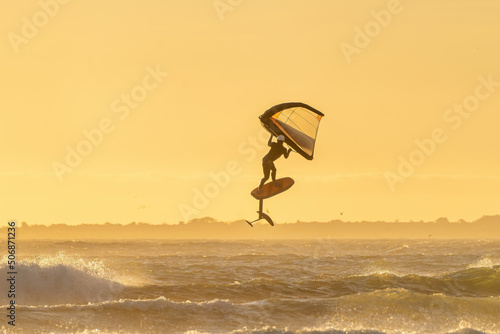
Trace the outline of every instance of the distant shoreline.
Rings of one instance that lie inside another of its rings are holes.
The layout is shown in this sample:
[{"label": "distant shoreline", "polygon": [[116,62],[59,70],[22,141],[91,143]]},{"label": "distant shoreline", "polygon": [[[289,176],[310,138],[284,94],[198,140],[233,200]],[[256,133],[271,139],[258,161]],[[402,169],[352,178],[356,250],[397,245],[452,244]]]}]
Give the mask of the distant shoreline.
[{"label": "distant shoreline", "polygon": [[[42,239],[53,240],[81,240],[160,239],[194,239],[198,240],[217,239],[228,239],[232,240],[255,239],[260,240],[275,239],[315,239],[319,238],[340,239],[500,239],[500,215],[486,216],[472,222],[449,222],[445,217],[432,222],[345,222],[338,220],[327,222],[311,222],[279,223],[273,228],[266,223],[256,224],[253,229],[243,221],[225,222],[220,222],[208,217],[192,220],[186,223],[156,225],[147,223],[113,224],[109,223],[101,224],[88,224],[76,225],[56,224],[47,226],[43,225],[32,225],[22,222],[18,228],[18,240]],[[4,235],[7,227],[2,227]]]}]

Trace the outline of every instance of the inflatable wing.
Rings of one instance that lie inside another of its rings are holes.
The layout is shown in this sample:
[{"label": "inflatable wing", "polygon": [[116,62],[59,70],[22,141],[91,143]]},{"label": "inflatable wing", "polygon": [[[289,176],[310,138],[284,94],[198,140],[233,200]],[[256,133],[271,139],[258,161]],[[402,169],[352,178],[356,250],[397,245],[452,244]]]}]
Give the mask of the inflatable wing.
[{"label": "inflatable wing", "polygon": [[281,135],[285,135],[285,142],[298,153],[309,160],[313,159],[315,143],[320,122],[324,114],[308,105],[300,102],[291,102],[277,105],[271,108],[259,117],[262,125],[272,134],[276,136]]}]

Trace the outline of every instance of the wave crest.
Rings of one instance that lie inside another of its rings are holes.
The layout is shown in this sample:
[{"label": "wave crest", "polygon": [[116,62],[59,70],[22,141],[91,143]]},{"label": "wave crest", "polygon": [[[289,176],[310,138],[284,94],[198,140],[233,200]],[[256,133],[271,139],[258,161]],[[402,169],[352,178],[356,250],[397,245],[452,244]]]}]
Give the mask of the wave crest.
[{"label": "wave crest", "polygon": [[[124,288],[117,278],[106,267],[102,261],[86,261],[81,258],[73,258],[60,253],[54,257],[38,257],[34,259],[20,261],[16,266],[17,275],[16,290],[16,303],[20,305],[46,305],[69,304],[83,304],[101,302],[111,299]],[[0,298],[0,304],[8,304],[7,296],[2,294]],[[0,289],[6,291],[8,282],[1,281]],[[2,270],[7,271],[6,265],[1,265]],[[4,259],[1,263],[7,263]]]}]

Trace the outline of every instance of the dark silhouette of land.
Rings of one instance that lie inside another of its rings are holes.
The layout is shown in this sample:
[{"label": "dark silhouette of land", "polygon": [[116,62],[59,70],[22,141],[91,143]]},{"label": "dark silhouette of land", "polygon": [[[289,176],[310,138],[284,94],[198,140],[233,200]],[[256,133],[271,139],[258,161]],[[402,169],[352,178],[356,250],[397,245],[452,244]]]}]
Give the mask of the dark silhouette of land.
[{"label": "dark silhouette of land", "polygon": [[[265,221],[261,224],[257,223],[253,229],[244,220],[231,222],[219,222],[211,218],[194,219],[186,223],[156,225],[145,223],[113,224],[109,223],[101,224],[88,224],[76,225],[56,224],[47,226],[43,225],[33,225],[23,222],[18,226],[16,238],[20,240],[35,239],[62,239],[77,240],[100,239],[267,239],[314,239],[318,238],[367,239],[391,239],[395,238],[414,239],[500,239],[500,215],[486,216],[471,222],[461,220],[457,222],[450,222],[444,217],[432,222],[369,222],[365,221],[357,222],[345,222],[338,220],[327,222],[311,222],[279,223],[274,227],[269,226]],[[3,227],[2,235],[7,235],[6,227]]]}]

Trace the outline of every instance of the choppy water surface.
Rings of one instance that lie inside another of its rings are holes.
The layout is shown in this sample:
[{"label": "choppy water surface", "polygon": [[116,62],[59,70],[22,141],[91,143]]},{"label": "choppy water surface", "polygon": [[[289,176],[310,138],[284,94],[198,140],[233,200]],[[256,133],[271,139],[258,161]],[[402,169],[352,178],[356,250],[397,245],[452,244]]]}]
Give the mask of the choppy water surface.
[{"label": "choppy water surface", "polygon": [[[344,241],[327,239],[295,241],[142,241],[99,242],[23,241],[18,248],[18,264],[16,332],[33,333],[43,332],[68,333],[249,333],[500,333],[500,241],[444,240],[406,240]],[[0,302],[3,308],[9,303],[7,281],[0,283]],[[11,331],[5,318],[2,331]],[[6,274],[6,257],[2,261],[2,269]]]}]

